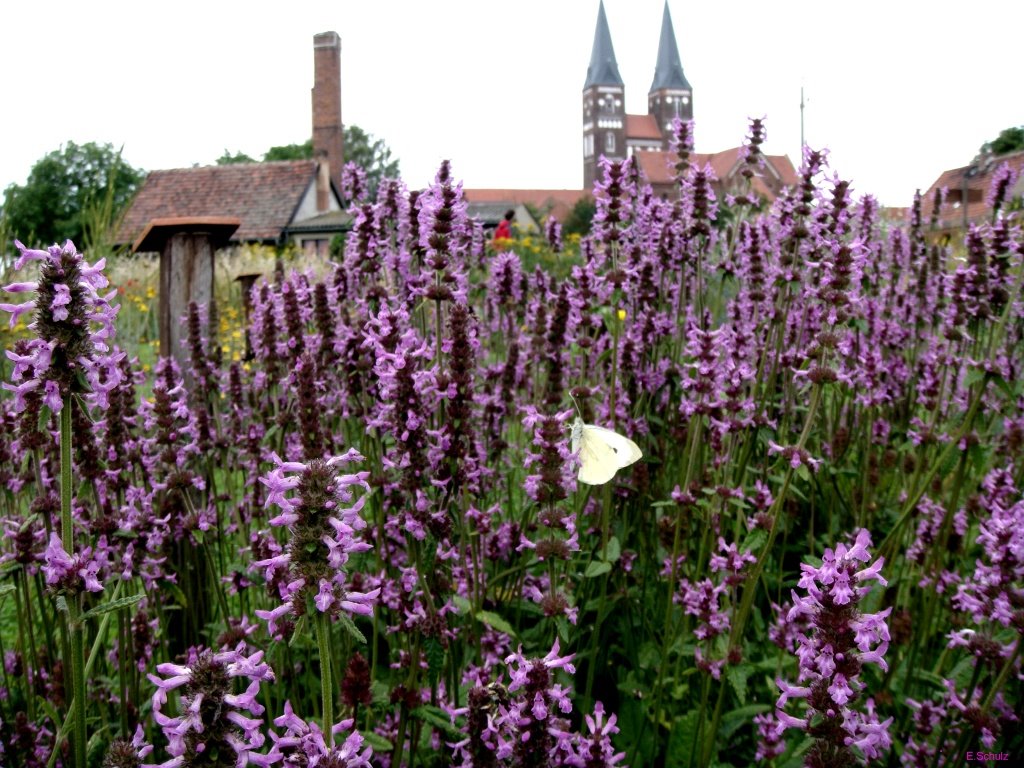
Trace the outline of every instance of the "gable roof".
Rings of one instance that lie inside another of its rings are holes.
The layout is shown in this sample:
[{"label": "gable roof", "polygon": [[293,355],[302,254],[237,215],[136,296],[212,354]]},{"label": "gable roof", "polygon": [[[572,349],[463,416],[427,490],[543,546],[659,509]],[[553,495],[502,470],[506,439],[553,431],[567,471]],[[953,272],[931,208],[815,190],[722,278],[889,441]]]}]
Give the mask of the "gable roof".
[{"label": "gable roof", "polygon": [[640,115],[630,114],[626,114],[626,139],[648,139],[661,141],[663,137],[656,120],[655,116],[651,114]]},{"label": "gable roof", "polygon": [[598,17],[590,63],[588,67],[584,89],[599,85],[605,85],[624,86],[624,82],[619,74],[609,28],[602,0],[599,4]]},{"label": "gable roof", "polygon": [[591,193],[585,190],[572,190],[568,189],[554,190],[506,189],[475,189],[463,188],[463,197],[469,203],[500,203],[507,208],[521,205],[529,205],[541,210],[550,207],[550,215],[559,221],[563,221],[577,201]]},{"label": "gable roof", "polygon": [[[778,179],[778,186],[790,186],[798,183],[798,175],[792,163],[786,155],[765,155],[765,168],[761,176],[755,176],[752,181],[753,191],[770,200],[776,198],[776,192],[764,180],[763,176],[772,176]],[[651,186],[666,185],[671,183],[671,169],[676,160],[676,154],[666,151],[644,151],[633,154]],[[724,182],[732,176],[741,162],[741,147],[734,147],[715,153],[690,153],[690,164],[699,167],[710,165],[719,182]]]},{"label": "gable roof", "polygon": [[922,196],[922,218],[927,222],[931,218],[935,191],[946,188],[948,195],[939,212],[938,225],[940,229],[958,228],[963,226],[964,211],[963,206],[964,189],[967,189],[966,210],[968,221],[976,223],[990,218],[991,209],[987,201],[995,172],[1006,162],[1015,173],[1017,181],[1015,188],[1008,191],[1008,199],[1024,193],[1024,150],[977,161],[967,166],[944,171]]},{"label": "gable roof", "polygon": [[669,89],[692,90],[683,72],[667,0],[664,9],[655,72],[650,92],[662,89]]},{"label": "gable roof", "polygon": [[240,225],[231,238],[230,242],[276,241],[291,222],[306,190],[315,182],[317,164],[311,160],[224,165],[153,171],[148,174],[127,212],[117,237],[117,243],[132,243],[151,220],[167,218],[230,217],[240,219]]}]

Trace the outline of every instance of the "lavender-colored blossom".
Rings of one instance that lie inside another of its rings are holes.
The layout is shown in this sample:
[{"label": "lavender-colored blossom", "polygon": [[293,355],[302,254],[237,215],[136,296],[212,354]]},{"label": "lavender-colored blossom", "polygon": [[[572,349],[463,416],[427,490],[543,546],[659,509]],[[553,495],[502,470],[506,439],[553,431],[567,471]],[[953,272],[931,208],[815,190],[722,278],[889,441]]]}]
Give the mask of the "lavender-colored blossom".
[{"label": "lavender-colored blossom", "polygon": [[28,326],[35,334],[20,354],[6,353],[14,365],[11,385],[4,381],[3,388],[13,392],[16,412],[24,409],[26,393],[37,388],[43,390],[46,405],[56,412],[61,410],[64,400],[72,393],[89,393],[90,400],[101,408],[106,408],[108,393],[120,382],[121,374],[118,363],[124,353],[112,353],[109,345],[114,335],[114,320],[119,306],[111,304],[115,291],[104,295],[99,292],[109,284],[103,273],[105,259],[90,266],[69,239],[63,246],[54,245],[45,251],[26,248],[20,241],[14,241],[20,253],[13,267],[20,269],[30,262],[40,262],[39,279],[34,282],[11,283],[3,289],[11,293],[35,292],[35,298],[20,304],[0,304],[0,309],[10,313],[12,329],[22,314],[32,313],[33,319]]},{"label": "lavender-colored blossom", "polygon": [[281,605],[271,610],[257,610],[255,615],[268,621],[271,635],[282,636],[282,618],[291,615],[298,617],[305,613],[307,599],[318,611],[332,615],[342,611],[354,615],[370,615],[380,589],[365,592],[353,589],[345,567],[352,555],[370,550],[372,546],[359,535],[367,526],[360,514],[366,499],[365,495],[355,496],[356,489],[369,490],[366,472],[345,475],[339,471],[344,464],[363,460],[357,451],[351,450],[345,454],[326,460],[317,459],[307,464],[283,461],[274,454],[273,459],[276,466],[260,479],[268,490],[267,505],[277,506],[282,512],[270,521],[271,525],[289,528],[289,540],[283,552],[253,564],[262,569],[268,582],[274,581],[279,570],[286,575],[281,583],[280,593]]},{"label": "lavender-colored blossom", "polygon": [[[264,745],[265,737],[261,728],[264,708],[257,700],[261,682],[274,681],[273,671],[263,660],[262,650],[245,657],[240,646],[238,650],[215,653],[208,650],[192,651],[186,664],[163,663],[157,666],[157,675],[149,674],[148,678],[157,688],[152,700],[153,718],[163,731],[171,758],[163,763],[146,768],[196,768],[207,764],[208,755],[235,755],[235,765],[239,768],[259,761],[258,749]],[[164,714],[169,692],[181,689],[177,717]],[[237,678],[246,686],[242,694],[232,693],[232,681]]]},{"label": "lavender-colored blossom", "polygon": [[[871,699],[867,699],[864,711],[854,708],[866,685],[858,679],[865,664],[874,663],[884,670],[888,669],[884,656],[889,644],[887,618],[892,608],[873,614],[862,613],[857,605],[871,590],[870,582],[888,583],[880,575],[881,557],[868,567],[861,566],[870,561],[870,535],[862,528],[851,546],[843,543],[826,550],[821,567],[802,564],[799,585],[806,597],[793,592],[789,620],[802,615],[810,620],[810,630],[800,636],[796,654],[799,660],[798,685],[791,684],[780,678],[776,682],[781,692],[777,704],[777,718],[784,728],[799,728],[814,738],[814,743],[805,760],[805,765],[815,768],[851,763],[854,748],[867,759],[875,759],[885,754],[891,743],[888,728],[893,718],[879,721]],[[806,699],[807,709],[803,717],[794,717],[785,710],[790,699]]]}]

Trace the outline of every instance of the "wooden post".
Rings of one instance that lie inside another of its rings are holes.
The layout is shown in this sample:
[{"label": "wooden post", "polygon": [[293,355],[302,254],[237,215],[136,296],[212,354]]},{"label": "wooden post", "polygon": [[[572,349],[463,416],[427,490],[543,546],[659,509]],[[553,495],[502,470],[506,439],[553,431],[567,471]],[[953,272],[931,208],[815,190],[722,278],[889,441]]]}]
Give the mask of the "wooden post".
[{"label": "wooden post", "polygon": [[215,217],[156,219],[151,221],[133,246],[134,251],[160,251],[158,316],[160,339],[160,357],[172,357],[182,366],[188,356],[181,343],[187,336],[187,326],[184,320],[190,302],[208,306],[214,299],[214,256],[217,249],[227,241],[240,224],[240,220]]},{"label": "wooden post", "polygon": [[243,308],[243,318],[245,345],[245,354],[244,359],[247,361],[253,359],[253,352],[249,330],[252,305],[252,289],[258,279],[263,276],[262,273],[247,273],[238,275],[236,279],[240,284]]}]

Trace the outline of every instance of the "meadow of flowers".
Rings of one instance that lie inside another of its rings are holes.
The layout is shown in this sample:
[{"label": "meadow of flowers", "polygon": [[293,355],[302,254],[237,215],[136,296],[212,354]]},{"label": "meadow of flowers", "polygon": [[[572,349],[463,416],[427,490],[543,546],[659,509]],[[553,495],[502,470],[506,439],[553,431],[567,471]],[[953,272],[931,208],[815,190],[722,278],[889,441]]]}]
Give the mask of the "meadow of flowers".
[{"label": "meadow of flowers", "polygon": [[[0,764],[7,767],[390,766],[942,766],[1002,753],[1023,761],[1021,635],[1024,630],[1024,297],[1020,222],[1001,210],[1013,180],[1003,172],[992,191],[993,219],[952,243],[935,239],[919,198],[906,225],[885,225],[875,202],[829,172],[826,152],[806,150],[798,184],[768,208],[744,189],[716,201],[710,169],[690,165],[690,124],[675,123],[676,195],[657,198],[632,163],[605,163],[593,232],[567,257],[555,222],[545,232],[559,270],[528,269],[514,242],[496,251],[471,219],[447,162],[426,191],[385,181],[374,200],[357,197],[344,257],[328,274],[279,269],[253,286],[250,322],[231,343],[223,337],[225,307],[190,307],[182,359],[142,362],[116,335],[127,302],[108,283],[106,266],[68,243],[37,251],[19,246],[18,275],[0,306],[22,328],[3,362],[0,439]],[[585,421],[631,437],[645,456],[604,485],[579,484],[569,437],[576,410]],[[759,172],[763,124],[754,120],[746,147],[746,179]]]}]

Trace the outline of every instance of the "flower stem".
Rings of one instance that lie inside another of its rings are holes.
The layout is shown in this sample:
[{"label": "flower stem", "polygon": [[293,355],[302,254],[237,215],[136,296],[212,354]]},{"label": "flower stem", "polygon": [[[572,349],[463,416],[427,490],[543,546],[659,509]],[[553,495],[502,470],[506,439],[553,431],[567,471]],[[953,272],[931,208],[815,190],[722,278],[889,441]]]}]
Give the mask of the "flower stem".
[{"label": "flower stem", "polygon": [[321,673],[323,736],[329,748],[333,746],[333,734],[332,730],[334,722],[333,705],[333,693],[330,619],[326,614],[318,612],[315,622],[317,641],[320,660]]},{"label": "flower stem", "polygon": [[[73,698],[71,716],[73,725],[72,734],[73,765],[77,768],[86,768],[87,746],[85,684],[84,631],[81,619],[81,596],[68,594],[67,605],[68,609],[67,618],[70,641],[70,658]],[[71,556],[74,551],[74,542],[72,512],[72,394],[65,395],[60,417],[60,472],[61,528],[62,548]]]}]

